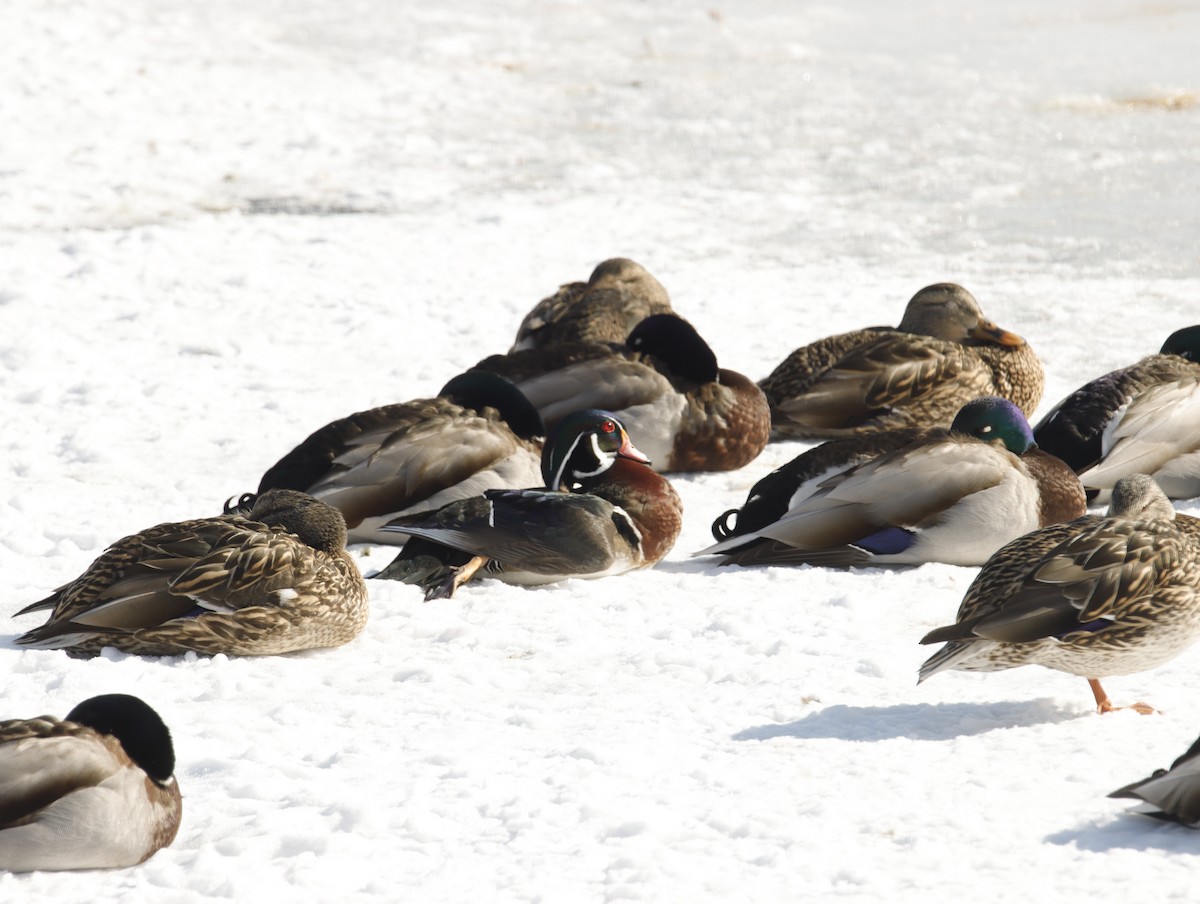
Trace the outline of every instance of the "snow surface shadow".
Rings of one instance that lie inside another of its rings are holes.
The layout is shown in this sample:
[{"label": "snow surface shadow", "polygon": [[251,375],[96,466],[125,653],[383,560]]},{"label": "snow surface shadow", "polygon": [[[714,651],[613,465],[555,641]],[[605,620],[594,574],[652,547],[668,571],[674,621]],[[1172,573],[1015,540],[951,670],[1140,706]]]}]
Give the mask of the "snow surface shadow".
[{"label": "snow surface shadow", "polygon": [[1091,714],[1074,707],[1067,709],[1048,697],[1037,700],[989,703],[906,704],[891,706],[860,706],[834,705],[792,723],[750,727],[733,735],[734,740],[767,740],[778,737],[839,739],[849,741],[872,741],[899,738],[930,741],[944,741],[964,736],[977,735],[1001,728],[1022,727],[1068,721]]},{"label": "snow surface shadow", "polygon": [[[1081,850],[1100,853],[1121,849],[1139,851],[1155,850],[1172,853],[1196,854],[1197,831],[1175,823],[1160,820],[1136,813],[1121,813],[1118,818],[1102,825],[1086,825],[1058,832],[1046,837],[1046,841],[1051,844],[1072,845]],[[1137,802],[1131,800],[1120,801],[1131,806]]]}]

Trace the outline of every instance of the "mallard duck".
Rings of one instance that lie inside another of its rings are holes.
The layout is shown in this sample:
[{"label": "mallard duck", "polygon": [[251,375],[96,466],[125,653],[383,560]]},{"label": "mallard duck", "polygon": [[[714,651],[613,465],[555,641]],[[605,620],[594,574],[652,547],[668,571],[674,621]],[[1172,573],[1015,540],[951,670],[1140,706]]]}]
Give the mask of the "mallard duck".
[{"label": "mallard duck", "polygon": [[1029,418],[1041,400],[1044,375],[1036,355],[1023,339],[985,319],[974,297],[960,285],[945,283],[924,287],[910,300],[898,328],[874,327],[828,337],[794,351],[760,384],[770,403],[774,438],[832,438],[904,427],[946,427],[963,404],[982,395],[996,395],[1012,400]]},{"label": "mallard duck", "polygon": [[1105,504],[1114,484],[1120,477],[1137,472],[1152,475],[1170,498],[1180,499],[1200,496],[1200,324],[1176,331],[1165,341],[1159,353],[1091,381],[1065,398],[1034,428],[1039,445],[1067,462],[1078,474],[1091,499]]},{"label": "mallard duck", "polygon": [[[399,515],[436,509],[451,501],[476,495],[487,489],[530,486],[538,481],[545,428],[537,411],[515,386],[496,374],[472,370],[449,381],[436,398],[415,400],[359,412],[322,427],[270,468],[262,477],[256,493],[278,487],[304,491],[341,511],[346,520],[349,542],[403,545],[403,535],[378,529]],[[241,498],[237,508],[244,512],[253,505],[253,494]]]},{"label": "mallard duck", "polygon": [[639,264],[626,258],[614,258],[603,261],[595,268],[587,282],[575,282],[562,285],[557,292],[538,303],[522,322],[510,352],[562,343],[589,342],[623,342],[637,323],[653,314],[672,312],[669,296],[663,286]]},{"label": "mallard duck", "polygon": [[137,697],[111,693],[84,700],[62,720],[51,716],[0,721],[0,870],[14,871],[91,869],[128,867],[142,862],[173,842],[181,822],[182,798],[174,775],[175,755],[169,732],[157,713]]},{"label": "mallard duck", "polygon": [[1144,801],[1134,811],[1165,820],[1174,821],[1193,829],[1200,828],[1200,737],[1169,768],[1156,770],[1151,776],[1125,786],[1109,794],[1110,798],[1132,798]]},{"label": "mallard duck", "polygon": [[642,320],[622,345],[602,343],[563,344],[489,357],[475,367],[500,374],[514,382],[536,407],[550,430],[567,415],[587,407],[611,411],[620,417],[660,471],[716,471],[737,469],[755,459],[769,438],[770,415],[765,397],[752,381],[738,373],[718,368],[716,356],[694,327],[674,314],[657,314]]},{"label": "mallard duck", "polygon": [[[1029,533],[1004,546],[987,562],[966,592],[955,624],[935,629],[922,638],[922,643],[946,643],[920,667],[919,682],[945,670],[995,671],[1033,663],[1087,678],[1101,713],[1115,709],[1098,681],[1104,676],[1128,674],[1153,668],[1181,653],[1200,634],[1200,519],[1176,513],[1154,480],[1145,475],[1132,475],[1117,481],[1107,517],[1089,516]],[[1144,704],[1135,705],[1140,712],[1152,711]]]},{"label": "mallard duck", "polygon": [[482,569],[508,583],[527,585],[551,583],[571,577],[596,578],[651,566],[667,555],[680,532],[683,506],[671,483],[650,468],[648,458],[633,446],[621,421],[610,412],[586,409],[563,420],[552,433],[543,456],[544,489],[490,490],[476,498],[454,502],[435,512],[403,517],[386,527],[412,535],[394,562],[376,576],[419,584],[426,589],[426,600],[447,597]]},{"label": "mallard duck", "polygon": [[346,531],[342,515],[334,508],[298,491],[274,489],[260,495],[246,518],[235,514],[159,525],[117,541],[74,580],[15,614],[51,609],[49,621],[17,638],[16,644],[38,648],[63,649],[77,656],[94,656],[107,645],[135,655],[174,655],[182,653],[257,655],[342,645],[355,637],[366,623],[368,612],[366,583],[345,548]]},{"label": "mallard duck", "polygon": [[725,554],[722,564],[811,564],[835,566],[908,565],[932,562],[978,566],[1007,541],[1038,527],[1083,515],[1087,505],[1079,481],[1065,464],[1035,448],[1026,417],[1010,400],[987,396],[964,405],[949,430],[934,430],[915,442],[883,454],[824,480],[808,495],[768,525],[723,540],[697,554]]}]

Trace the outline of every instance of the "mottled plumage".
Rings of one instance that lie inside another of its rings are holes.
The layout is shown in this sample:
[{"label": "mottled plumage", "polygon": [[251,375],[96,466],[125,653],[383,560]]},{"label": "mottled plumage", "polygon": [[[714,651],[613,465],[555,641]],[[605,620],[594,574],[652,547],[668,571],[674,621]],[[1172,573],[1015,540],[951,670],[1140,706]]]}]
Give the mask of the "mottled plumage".
[{"label": "mottled plumage", "polygon": [[117,541],[76,579],[16,614],[52,609],[49,621],[17,638],[18,645],[63,650],[82,656],[96,655],[106,645],[134,654],[171,655],[182,653],[257,655],[342,645],[355,637],[367,622],[367,589],[358,568],[345,550],[345,525],[339,511],[299,491],[275,489],[260,495],[246,518],[235,514],[159,525]]},{"label": "mottled plumage", "polygon": [[393,527],[412,536],[395,561],[377,576],[418,584],[426,589],[426,599],[446,597],[482,568],[510,584],[544,584],[572,577],[599,577],[650,566],[663,558],[673,545],[682,523],[682,503],[668,481],[648,467],[648,461],[631,443],[620,421],[609,412],[586,410],[564,420],[551,434],[542,460],[546,490],[489,491],[481,497],[449,504],[436,512],[397,519]]},{"label": "mottled plumage", "polygon": [[432,510],[457,499],[470,497],[489,489],[529,486],[538,480],[544,427],[536,410],[514,385],[495,374],[473,371],[455,377],[433,399],[420,399],[359,412],[329,424],[315,432],[263,474],[257,493],[274,488],[299,489],[337,508],[346,519],[349,543],[403,544],[404,535],[378,529],[400,515]]},{"label": "mottled plumage", "polygon": [[554,344],[586,342],[622,343],[639,321],[654,314],[673,312],[666,289],[642,266],[629,259],[613,258],[599,264],[586,282],[575,282],[562,285],[557,292],[538,303],[522,322],[510,351],[544,347]]},{"label": "mottled plumage", "polygon": [[1186,751],[1174,761],[1168,770],[1158,769],[1150,776],[1125,786],[1111,793],[1108,797],[1139,799],[1144,802],[1133,811],[1165,820],[1177,822],[1190,828],[1200,828],[1200,737]]},{"label": "mottled plumage", "polygon": [[51,716],[0,721],[0,870],[14,871],[116,868],[139,864],[175,839],[182,813],[182,798],[174,774],[174,751],[169,732],[158,715],[139,698],[114,694],[91,698],[76,706],[63,721]]},{"label": "mottled plumage", "polygon": [[1029,423],[1011,401],[989,396],[964,405],[949,430],[924,431],[916,441],[827,477],[771,522],[723,540],[698,554],[724,554],[723,564],[811,564],[835,566],[909,565],[935,561],[966,565],[981,564],[1003,544],[1032,529],[1083,515],[1086,501],[1077,478],[1063,463],[1033,447]]},{"label": "mottled plumage", "polygon": [[1034,428],[1039,445],[1066,461],[1079,475],[1090,498],[1106,503],[1115,481],[1130,473],[1151,474],[1170,498],[1190,498],[1200,495],[1200,325],[1177,330],[1164,343],[1161,351],[1130,366],[1099,377],[1067,396]]},{"label": "mottled plumage", "polygon": [[1030,533],[1004,546],[984,566],[964,596],[955,624],[931,631],[920,642],[947,644],[920,667],[920,681],[944,670],[992,671],[1033,663],[1088,678],[1101,711],[1113,708],[1099,684],[1099,678],[1149,670],[1181,653],[1200,633],[1200,519],[1178,514],[1151,478],[1135,474],[1118,482],[1108,517],[1088,516]]},{"label": "mottled plumage", "polygon": [[582,408],[610,410],[620,417],[659,471],[716,471],[737,469],[755,459],[769,438],[770,414],[765,397],[755,384],[741,374],[718,368],[716,355],[690,324],[673,314],[657,314],[639,322],[624,344],[592,343],[562,344],[489,357],[475,367],[500,374],[513,381],[537,408],[550,431],[561,419]]},{"label": "mottled plumage", "polygon": [[793,351],[760,385],[770,402],[774,438],[832,438],[906,427],[947,427],[958,409],[979,396],[994,395],[1015,401],[1028,418],[1041,400],[1044,375],[1036,355],[1024,340],[985,319],[974,297],[961,286],[947,283],[924,287],[909,302],[898,328],[874,327],[829,337]]}]

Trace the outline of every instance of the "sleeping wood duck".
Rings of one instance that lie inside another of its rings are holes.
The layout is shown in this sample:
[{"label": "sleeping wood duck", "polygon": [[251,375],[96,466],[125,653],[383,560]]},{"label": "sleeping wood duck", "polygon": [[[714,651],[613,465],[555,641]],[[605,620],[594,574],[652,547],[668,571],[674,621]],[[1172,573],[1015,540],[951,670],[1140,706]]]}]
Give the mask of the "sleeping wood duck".
[{"label": "sleeping wood duck", "polygon": [[[259,482],[258,494],[277,487],[303,491],[339,509],[347,521],[348,542],[403,545],[404,535],[378,529],[400,515],[436,509],[451,501],[477,495],[487,489],[525,487],[540,480],[540,461],[545,429],[535,407],[506,379],[486,372],[471,371],[454,378],[433,398],[389,405],[357,413],[331,423],[312,434],[267,471]],[[254,496],[243,496],[237,508],[245,512],[253,503]]]},{"label": "sleeping wood duck", "polygon": [[640,321],[624,344],[574,343],[493,356],[476,365],[477,369],[498,373],[513,381],[538,409],[549,430],[570,413],[587,407],[612,411],[621,418],[640,445],[662,471],[717,471],[737,469],[757,457],[769,438],[770,412],[762,392],[746,376],[718,367],[715,354],[689,323],[672,314],[657,314]]},{"label": "sleeping wood duck", "polygon": [[599,264],[586,282],[574,282],[562,285],[556,293],[540,301],[521,323],[511,351],[542,347],[554,344],[582,342],[621,343],[640,321],[653,314],[673,312],[665,287],[638,263],[624,258],[611,258]]},{"label": "sleeping wood duck", "polygon": [[947,427],[962,405],[980,396],[995,395],[1012,400],[1029,418],[1041,400],[1044,375],[1038,358],[1023,339],[985,319],[974,297],[960,285],[945,283],[924,287],[909,302],[898,328],[874,327],[828,337],[794,351],[760,384],[771,405],[773,438],[831,438],[905,427]]},{"label": "sleeping wood duck", "polygon": [[174,773],[175,755],[169,731],[156,712],[138,698],[118,693],[85,699],[62,720],[51,716],[0,721],[0,869],[15,872],[129,867],[141,863],[174,840],[181,820],[182,798]]},{"label": "sleeping wood duck", "polygon": [[203,654],[262,655],[341,645],[356,637],[367,621],[367,589],[358,568],[345,549],[345,521],[336,509],[296,490],[271,489],[258,497],[247,517],[231,514],[176,523],[164,523],[116,541],[81,576],[15,614],[52,609],[48,622],[15,639],[19,645],[45,649],[63,649],[76,656],[95,656],[106,646],[141,655],[175,655],[191,651]]},{"label": "sleeping wood duck", "polygon": [[[1134,474],[1116,483],[1108,517],[1089,516],[1029,533],[1001,548],[984,566],[967,591],[954,624],[931,631],[920,643],[946,643],[920,667],[920,682],[945,670],[995,671],[1033,663],[1087,678],[1100,712],[1115,710],[1098,679],[1152,669],[1179,654],[1200,635],[1200,519],[1178,514],[1152,478]],[[1144,703],[1134,705],[1139,712],[1152,712]]]},{"label": "sleeping wood duck", "polygon": [[1086,505],[1080,482],[1065,464],[1035,448],[1026,418],[1011,401],[987,396],[963,407],[949,430],[934,430],[918,440],[827,478],[781,516],[766,525],[734,535],[697,554],[725,554],[722,564],[808,564],[833,566],[908,565],[932,562],[966,565],[980,565],[1004,543],[1034,528],[1083,515]]},{"label": "sleeping wood duck", "polygon": [[1131,811],[1168,821],[1173,821],[1193,829],[1200,828],[1200,737],[1169,768],[1156,770],[1151,776],[1125,786],[1109,794],[1110,798],[1126,798],[1139,799],[1144,802]]},{"label": "sleeping wood duck", "polygon": [[528,585],[551,583],[571,577],[595,578],[647,567],[661,560],[673,546],[682,525],[682,503],[668,481],[650,468],[648,459],[633,446],[621,422],[610,411],[584,410],[564,419],[552,433],[543,457],[544,489],[490,490],[476,498],[454,502],[435,512],[400,518],[387,527],[412,536],[397,558],[378,577],[418,584],[426,589],[426,599],[445,598],[481,570],[508,583]]},{"label": "sleeping wood duck", "polygon": [[1062,400],[1034,429],[1039,446],[1065,460],[1078,474],[1090,498],[1106,503],[1113,486],[1120,477],[1135,473],[1151,474],[1170,498],[1180,499],[1200,496],[1200,324],[1175,331],[1164,343],[1160,352],[1129,366],[1095,379]]}]

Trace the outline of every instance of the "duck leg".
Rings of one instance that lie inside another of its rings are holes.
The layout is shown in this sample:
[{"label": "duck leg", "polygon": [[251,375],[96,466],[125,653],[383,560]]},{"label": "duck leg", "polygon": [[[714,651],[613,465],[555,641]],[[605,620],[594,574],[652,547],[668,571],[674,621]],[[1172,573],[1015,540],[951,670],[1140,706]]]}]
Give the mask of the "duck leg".
[{"label": "duck leg", "polygon": [[426,602],[437,599],[450,598],[459,586],[471,579],[479,569],[487,564],[489,557],[481,555],[474,555],[464,564],[447,568],[442,579],[439,582],[428,584],[424,598]]},{"label": "duck leg", "polygon": [[1102,687],[1098,679],[1087,679],[1092,691],[1100,714],[1111,712],[1127,708],[1132,709],[1141,714],[1146,715],[1156,713],[1155,709],[1144,703],[1139,702],[1123,707],[1114,706]]}]

